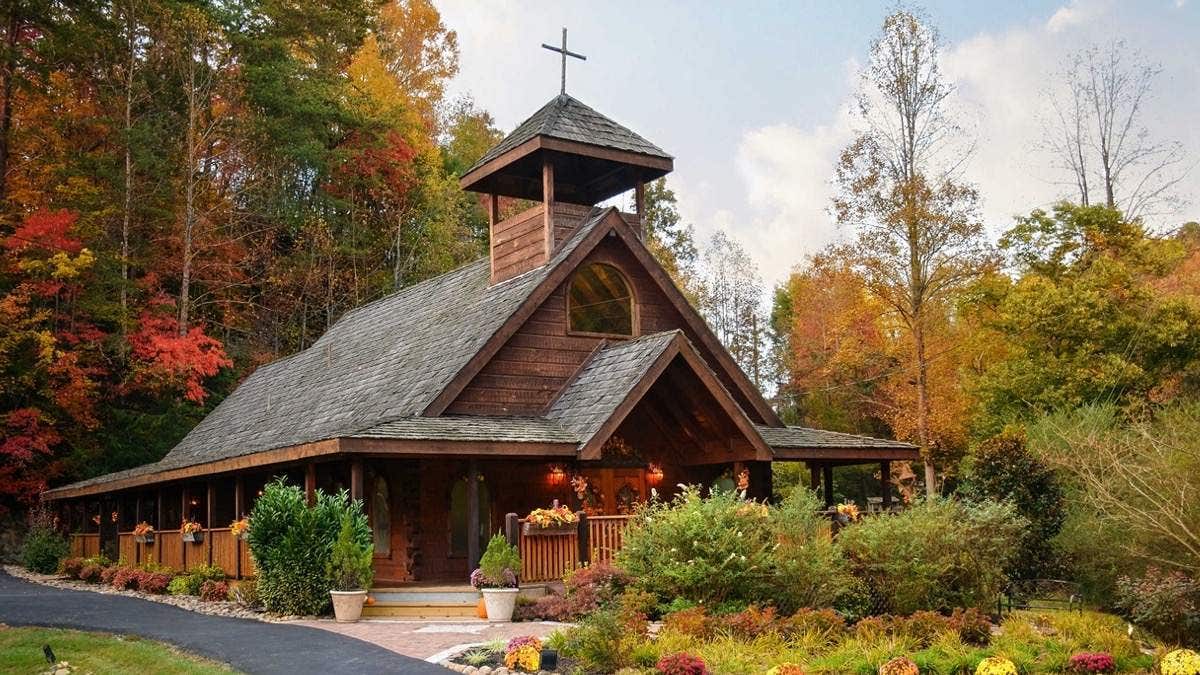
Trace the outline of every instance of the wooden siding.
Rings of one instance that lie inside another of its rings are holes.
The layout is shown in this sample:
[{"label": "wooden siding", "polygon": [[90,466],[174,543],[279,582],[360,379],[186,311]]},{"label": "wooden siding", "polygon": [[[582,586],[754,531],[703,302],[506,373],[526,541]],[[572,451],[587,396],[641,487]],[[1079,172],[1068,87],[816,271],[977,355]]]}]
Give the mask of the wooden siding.
[{"label": "wooden siding", "polygon": [[211,564],[221,568],[228,576],[236,578],[237,574],[238,550],[238,540],[227,528],[209,530],[206,534],[206,545],[211,549]]},{"label": "wooden siding", "polygon": [[587,519],[589,533],[590,563],[605,562],[612,562],[616,553],[623,546],[623,534],[629,522],[629,516],[620,515],[616,516],[592,516]]},{"label": "wooden siding", "polygon": [[[540,415],[570,380],[602,341],[600,337],[569,334],[567,325],[566,294],[570,283],[569,279],[556,288],[521,327],[471,381],[447,409],[450,414],[508,415]],[[614,241],[604,241],[581,263],[602,262],[614,265],[624,273],[632,286],[635,299],[635,336],[682,328],[707,362],[714,363],[714,359],[687,327],[685,321],[645,270],[623,245]],[[719,372],[722,383],[745,409],[749,409],[731,379]]]},{"label": "wooden siding", "polygon": [[522,568],[520,578],[522,582],[540,582],[561,580],[565,573],[579,566],[579,539],[577,534],[559,535],[527,535],[522,532],[519,541]]},{"label": "wooden siding", "polygon": [[492,284],[503,281],[533,269],[546,262],[546,250],[544,224],[544,205],[538,205],[492,226],[491,241]]},{"label": "wooden siding", "polygon": [[137,543],[133,540],[133,534],[131,533],[120,533],[118,536],[118,557],[120,562],[131,565],[139,563]]},{"label": "wooden siding", "polygon": [[241,565],[241,574],[242,578],[251,578],[255,576],[256,570],[253,557],[250,551],[250,547],[247,542],[240,542],[239,547],[239,554]]},{"label": "wooden siding", "polygon": [[591,211],[592,207],[567,203],[559,202],[553,205],[554,238],[555,249],[559,248],[567,241],[584,219]]},{"label": "wooden siding", "polygon": [[99,534],[72,534],[70,537],[70,545],[69,549],[72,557],[91,557],[99,554]]},{"label": "wooden siding", "polygon": [[157,532],[154,547],[158,551],[158,563],[179,571],[185,570],[184,564],[182,543],[180,534],[178,530]]}]

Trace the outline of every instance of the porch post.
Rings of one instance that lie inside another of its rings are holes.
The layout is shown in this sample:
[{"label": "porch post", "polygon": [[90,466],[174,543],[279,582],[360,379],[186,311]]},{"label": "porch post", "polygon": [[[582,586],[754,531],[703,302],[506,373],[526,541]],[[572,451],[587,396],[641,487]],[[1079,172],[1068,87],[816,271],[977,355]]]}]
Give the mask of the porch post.
[{"label": "porch post", "polygon": [[[211,530],[214,528],[213,515],[213,507],[215,496],[215,488],[212,478],[206,482],[206,529]],[[206,538],[207,560],[207,564],[211,566],[213,563],[213,537],[211,531]]]},{"label": "porch post", "polygon": [[358,458],[351,459],[350,470],[350,491],[352,500],[360,500],[364,499],[364,469],[362,459]]},{"label": "porch post", "polygon": [[823,469],[824,491],[824,498],[826,507],[830,509],[833,505],[833,464],[826,464],[821,468]]},{"label": "porch post", "polygon": [[310,461],[305,467],[305,490],[307,503],[310,507],[315,504],[316,478],[315,463]]},{"label": "porch post", "polygon": [[189,515],[187,497],[188,492],[186,484],[181,486],[181,517],[180,536],[181,558],[181,564],[183,571],[187,571],[187,544],[183,540],[182,525],[182,521],[187,520]]},{"label": "porch post", "polygon": [[891,508],[892,500],[890,480],[890,461],[885,460],[880,463],[881,471],[881,506],[885,512]]},{"label": "porch post", "polygon": [[[235,519],[240,520],[243,516],[244,505],[243,501],[244,481],[242,476],[238,474],[235,479],[234,499],[235,503],[234,507]],[[236,558],[235,567],[235,578],[241,580],[243,575],[242,566],[242,555],[241,555],[243,543],[241,537],[234,537]]]},{"label": "porch post", "polygon": [[[154,527],[158,530],[163,530],[163,491],[160,486],[156,492],[155,510],[156,508]],[[158,539],[154,547],[156,560],[157,563],[161,564],[162,560],[163,539]]]},{"label": "porch post", "polygon": [[591,561],[590,556],[591,551],[590,544],[590,528],[587,513],[582,510],[577,513],[578,521],[577,528],[578,550],[579,562],[583,564],[590,564]]},{"label": "porch post", "polygon": [[519,515],[515,513],[507,513],[505,517],[505,534],[508,544],[514,547],[519,547],[520,531]]},{"label": "porch post", "polygon": [[810,461],[806,463],[810,471],[810,487],[815,493],[820,487],[820,476],[819,465],[814,462]]},{"label": "porch post", "polygon": [[477,459],[468,459],[467,484],[467,555],[468,571],[474,570],[477,566],[481,556],[479,541],[480,536],[479,521],[479,514],[480,510],[478,484],[479,473]]}]

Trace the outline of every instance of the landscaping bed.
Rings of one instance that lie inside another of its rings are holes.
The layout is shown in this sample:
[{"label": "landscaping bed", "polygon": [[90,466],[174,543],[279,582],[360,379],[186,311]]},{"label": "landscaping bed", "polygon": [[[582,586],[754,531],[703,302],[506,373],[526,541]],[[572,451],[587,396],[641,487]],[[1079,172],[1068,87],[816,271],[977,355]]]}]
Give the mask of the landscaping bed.
[{"label": "landscaping bed", "polygon": [[[145,673],[193,675],[227,674],[236,672],[227,666],[185,653],[169,645],[129,636],[120,636],[71,630],[27,627],[8,627],[0,624],[0,673],[52,673],[56,675],[67,675],[71,673],[104,673],[108,675],[141,675]],[[43,646],[50,647],[56,659],[56,664],[48,664]]]}]

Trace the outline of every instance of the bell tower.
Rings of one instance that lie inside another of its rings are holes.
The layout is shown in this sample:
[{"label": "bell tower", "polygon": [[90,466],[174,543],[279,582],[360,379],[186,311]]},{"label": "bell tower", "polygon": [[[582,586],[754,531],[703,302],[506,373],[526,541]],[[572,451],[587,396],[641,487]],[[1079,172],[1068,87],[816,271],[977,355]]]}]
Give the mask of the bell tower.
[{"label": "bell tower", "polygon": [[[632,189],[635,193],[636,214],[622,214],[640,233],[644,204],[644,184],[671,172],[674,158],[634,132],[604,116],[564,92],[550,101],[489,151],[459,180],[462,189],[485,194],[489,216],[492,283],[500,282],[546,263],[590,213],[593,205]],[[499,197],[526,200],[537,203],[518,214],[500,220]]]}]

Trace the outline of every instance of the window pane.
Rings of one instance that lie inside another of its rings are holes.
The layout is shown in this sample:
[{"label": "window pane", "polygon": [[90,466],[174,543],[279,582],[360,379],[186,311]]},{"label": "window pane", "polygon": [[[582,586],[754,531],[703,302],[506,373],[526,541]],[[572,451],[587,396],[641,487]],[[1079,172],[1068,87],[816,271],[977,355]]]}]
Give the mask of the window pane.
[{"label": "window pane", "polygon": [[374,489],[372,494],[371,515],[371,522],[373,533],[375,555],[382,557],[390,557],[390,499],[387,481],[382,475],[374,481]]},{"label": "window pane", "polygon": [[619,335],[633,335],[633,314],[632,295],[622,275],[612,266],[598,263],[584,267],[577,272],[572,282],[569,293],[569,318],[571,331]]}]

